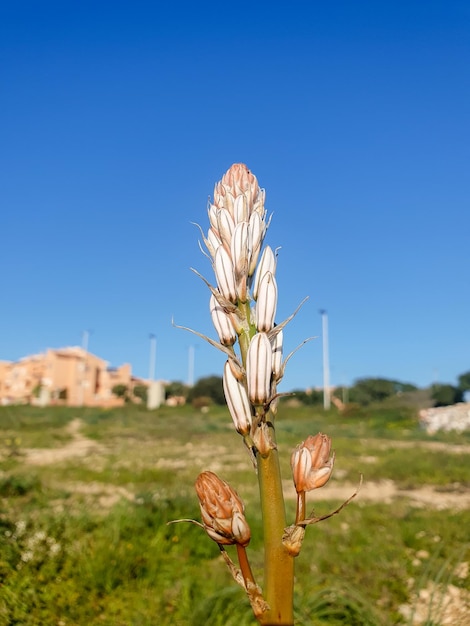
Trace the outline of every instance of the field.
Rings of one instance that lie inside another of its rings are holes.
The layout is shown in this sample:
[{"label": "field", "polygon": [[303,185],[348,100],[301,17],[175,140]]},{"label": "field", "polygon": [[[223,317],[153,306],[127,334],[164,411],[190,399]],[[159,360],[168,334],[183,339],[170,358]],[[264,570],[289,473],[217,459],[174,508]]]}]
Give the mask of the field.
[{"label": "field", "polygon": [[[193,483],[200,470],[214,470],[237,489],[244,502],[253,537],[248,551],[256,577],[262,582],[262,550],[256,476],[240,437],[234,432],[226,408],[213,406],[206,414],[191,408],[164,408],[151,412],[135,407],[107,411],[95,409],[0,407],[0,626],[22,625],[27,626],[246,626],[255,624],[243,592],[233,582],[215,544],[197,526],[187,523],[168,525],[168,521],[184,518],[200,519]],[[307,436],[321,430],[331,436],[337,457],[332,479],[325,487],[309,497],[308,506],[319,516],[333,510],[354,492],[363,473],[365,483],[356,498],[338,515],[307,529],[306,541],[296,564],[296,616],[298,625],[387,626],[393,624],[470,625],[470,433],[428,436],[421,430],[410,407],[378,406],[344,415],[312,408],[280,406],[277,430],[289,511],[293,517],[294,497],[289,465],[290,450]]]}]

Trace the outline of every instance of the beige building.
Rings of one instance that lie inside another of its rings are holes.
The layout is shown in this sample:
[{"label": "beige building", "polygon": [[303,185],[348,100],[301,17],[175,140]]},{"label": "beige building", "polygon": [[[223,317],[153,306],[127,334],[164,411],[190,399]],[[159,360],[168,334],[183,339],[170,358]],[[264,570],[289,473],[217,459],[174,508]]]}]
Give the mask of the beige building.
[{"label": "beige building", "polygon": [[55,350],[49,349],[44,353],[25,357],[16,362],[0,361],[0,404],[8,404],[27,403],[44,405],[49,404],[65,404],[71,406],[94,406],[109,407],[122,405],[124,400],[115,396],[112,392],[113,387],[118,384],[125,385],[131,392],[136,385],[147,384],[144,380],[133,377],[130,364],[125,364],[117,368],[110,368],[106,361],[78,347],[67,347]]}]

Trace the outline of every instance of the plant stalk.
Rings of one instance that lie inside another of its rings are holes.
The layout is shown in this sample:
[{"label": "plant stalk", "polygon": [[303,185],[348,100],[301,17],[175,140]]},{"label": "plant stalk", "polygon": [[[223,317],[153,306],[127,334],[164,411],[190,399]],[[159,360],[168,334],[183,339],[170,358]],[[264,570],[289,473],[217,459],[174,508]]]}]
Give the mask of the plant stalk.
[{"label": "plant stalk", "polygon": [[[272,449],[266,457],[258,456],[258,476],[263,523],[264,537],[264,580],[263,595],[270,608],[258,620],[264,626],[293,626],[294,557],[290,556],[282,543],[282,536],[287,525],[279,459],[277,449]],[[275,433],[271,428],[273,438]]]}]

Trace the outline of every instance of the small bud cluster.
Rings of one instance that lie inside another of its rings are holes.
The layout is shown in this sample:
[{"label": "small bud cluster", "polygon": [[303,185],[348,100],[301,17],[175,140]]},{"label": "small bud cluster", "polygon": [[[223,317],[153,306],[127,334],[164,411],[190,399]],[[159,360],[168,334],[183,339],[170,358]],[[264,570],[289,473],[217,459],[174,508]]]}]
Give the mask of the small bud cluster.
[{"label": "small bud cluster", "polygon": [[322,487],[330,478],[332,472],[335,456],[334,452],[330,457],[331,447],[331,438],[324,434],[319,433],[315,436],[310,435],[305,441],[298,445],[292,454],[291,461],[294,482],[297,493],[306,492]]},{"label": "small bud cluster", "polygon": [[[282,360],[283,327],[285,323],[275,326],[278,293],[275,275],[276,267],[276,254],[269,245],[262,249],[269,222],[266,218],[264,190],[260,189],[256,178],[244,164],[234,164],[215,186],[213,203],[209,204],[208,212],[210,227],[204,241],[211,259],[216,279],[216,287],[211,286],[210,311],[212,320],[220,342],[228,357],[224,370],[223,382],[226,401],[236,429],[242,436],[251,438],[259,452],[268,453],[273,446],[269,439],[269,433],[264,426],[266,413],[276,397],[276,387],[283,375],[285,364]],[[238,340],[239,352],[234,351]]]},{"label": "small bud cluster", "polygon": [[204,528],[209,536],[220,545],[232,545],[237,544],[244,547],[249,543],[251,536],[250,529],[244,515],[244,505],[236,492],[224,481],[212,472],[205,471],[198,476],[195,485],[196,491],[199,499],[201,512]]}]

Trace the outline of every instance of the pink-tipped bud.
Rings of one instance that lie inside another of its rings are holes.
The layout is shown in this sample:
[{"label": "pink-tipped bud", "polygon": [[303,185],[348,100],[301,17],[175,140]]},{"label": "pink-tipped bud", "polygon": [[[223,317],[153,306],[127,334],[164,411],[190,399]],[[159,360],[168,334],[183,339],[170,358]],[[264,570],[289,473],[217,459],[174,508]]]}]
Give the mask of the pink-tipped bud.
[{"label": "pink-tipped bud", "polygon": [[215,252],[214,265],[214,270],[218,286],[222,295],[228,300],[233,303],[237,303],[237,296],[236,285],[234,275],[232,259],[227,251],[223,246],[219,246]]},{"label": "pink-tipped bud", "polygon": [[258,293],[258,297],[256,305],[256,326],[259,332],[267,332],[273,329],[276,310],[278,294],[277,285],[274,275],[270,272],[266,272],[260,282]]},{"label": "pink-tipped bud", "polygon": [[198,476],[195,483],[195,487],[199,500],[201,513],[204,527],[208,535],[219,544],[224,545],[238,544],[242,546],[248,545],[251,537],[251,532],[244,514],[244,505],[236,492],[224,481],[211,471],[205,471]]},{"label": "pink-tipped bud", "polygon": [[315,436],[311,435],[303,442],[296,447],[291,457],[291,464],[296,491],[299,493],[309,491],[323,486],[330,478],[332,472],[335,456],[334,452],[330,458],[331,444],[331,438],[324,434],[319,433]]},{"label": "pink-tipped bud", "polygon": [[236,341],[237,335],[230,320],[230,318],[218,302],[214,295],[211,295],[210,302],[210,311],[212,320],[221,344],[225,346],[232,346]]},{"label": "pink-tipped bud", "polygon": [[271,344],[266,333],[261,332],[254,335],[249,345],[247,353],[246,365],[248,394],[250,401],[255,405],[265,405],[271,398],[272,353]]},{"label": "pink-tipped bud", "polygon": [[229,169],[222,178],[221,184],[235,197],[240,194],[247,194],[248,197],[257,197],[259,189],[257,180],[254,174],[252,174],[245,164],[239,163],[234,163]]},{"label": "pink-tipped bud", "polygon": [[252,412],[245,385],[234,376],[229,360],[224,365],[223,385],[226,402],[237,432],[243,435],[247,435],[250,431],[252,420]]},{"label": "pink-tipped bud", "polygon": [[258,298],[258,294],[261,281],[266,273],[269,272],[273,275],[275,274],[276,264],[276,257],[271,247],[267,245],[261,256],[260,262],[257,269],[254,281],[253,288],[253,296],[255,300]]}]

